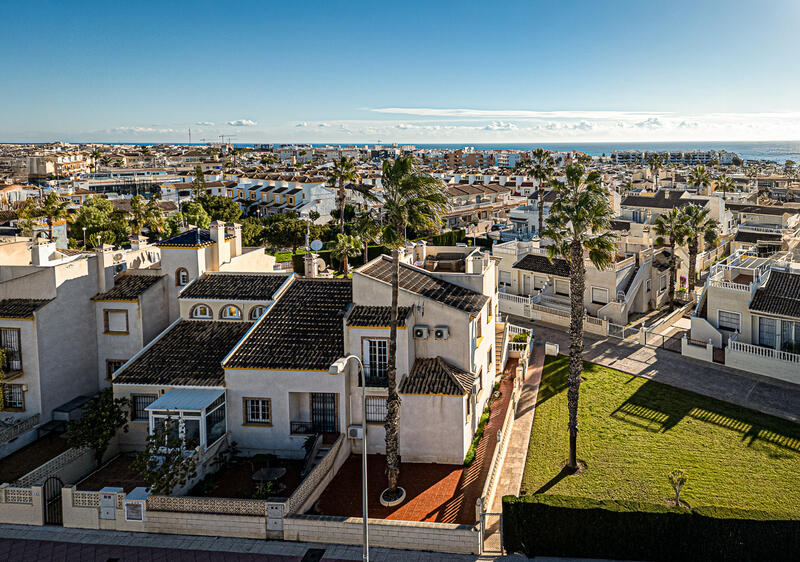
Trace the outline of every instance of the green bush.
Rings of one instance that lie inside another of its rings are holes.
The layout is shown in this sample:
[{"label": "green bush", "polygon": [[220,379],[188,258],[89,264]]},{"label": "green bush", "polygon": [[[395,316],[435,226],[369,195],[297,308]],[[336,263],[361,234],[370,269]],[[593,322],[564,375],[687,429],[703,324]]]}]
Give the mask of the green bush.
[{"label": "green bush", "polygon": [[[304,272],[304,259],[305,249],[292,256],[289,251],[290,258],[293,263],[294,271],[303,274]],[[331,250],[322,250],[316,253],[325,261],[329,268],[337,269],[339,264],[339,259],[332,256]],[[381,244],[376,246],[368,246],[368,257],[370,261],[381,254],[391,254],[391,249]],[[356,267],[363,265],[363,255],[359,255],[354,257],[349,258],[349,266]]]},{"label": "green bush", "polygon": [[661,505],[627,501],[603,500],[544,494],[530,496],[504,496],[503,501],[503,543],[509,552],[521,552],[530,557],[539,556],[651,560],[790,560],[795,558],[800,544],[800,520],[779,520],[768,513],[715,507],[700,507],[689,510]]},{"label": "green bush", "polygon": [[527,342],[528,340],[528,333],[526,332],[523,332],[516,334],[511,338],[511,342]]},{"label": "green bush", "polygon": [[435,235],[430,238],[430,244],[437,246],[454,246],[458,243],[463,243],[466,239],[466,234],[464,229],[450,231]]},{"label": "green bush", "polygon": [[474,462],[476,454],[477,447],[482,436],[483,436],[485,427],[489,420],[491,408],[491,402],[486,407],[484,412],[481,417],[473,439],[464,459],[464,466],[469,466]]}]

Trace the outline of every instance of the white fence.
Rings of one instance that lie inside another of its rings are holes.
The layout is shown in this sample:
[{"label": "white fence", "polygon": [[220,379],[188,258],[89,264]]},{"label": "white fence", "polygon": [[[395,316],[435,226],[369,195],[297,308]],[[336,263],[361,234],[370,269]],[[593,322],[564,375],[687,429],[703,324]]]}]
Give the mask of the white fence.
[{"label": "white fence", "polygon": [[57,476],[65,483],[69,484],[77,481],[90,472],[94,466],[94,459],[92,450],[87,448],[71,448],[21,477],[14,484],[24,487],[42,483],[51,476]]},{"label": "white fence", "polygon": [[40,417],[39,413],[18,421],[12,425],[0,429],[0,444],[4,444],[34,428],[39,424]]}]

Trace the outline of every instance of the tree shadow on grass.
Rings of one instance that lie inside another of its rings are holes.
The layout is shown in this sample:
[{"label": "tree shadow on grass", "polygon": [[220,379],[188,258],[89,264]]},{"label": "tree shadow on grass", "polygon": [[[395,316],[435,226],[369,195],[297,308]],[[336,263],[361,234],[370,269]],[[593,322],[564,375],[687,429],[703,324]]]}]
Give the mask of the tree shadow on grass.
[{"label": "tree shadow on grass", "polygon": [[539,405],[562,392],[568,387],[569,367],[569,361],[568,357],[547,358],[545,361],[541,381],[539,386],[536,405]]},{"label": "tree shadow on grass", "polygon": [[800,452],[800,426],[787,421],[718,400],[648,380],[616,409],[612,412],[611,417],[631,424],[651,432],[658,433],[669,431],[686,417],[740,433],[742,440],[748,441],[748,447],[758,443],[770,444],[789,451]]}]

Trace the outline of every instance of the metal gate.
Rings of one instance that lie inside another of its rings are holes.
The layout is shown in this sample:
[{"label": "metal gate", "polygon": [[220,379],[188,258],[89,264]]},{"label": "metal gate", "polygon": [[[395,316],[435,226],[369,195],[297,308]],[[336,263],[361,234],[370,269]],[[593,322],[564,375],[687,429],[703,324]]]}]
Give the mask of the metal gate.
[{"label": "metal gate", "polygon": [[[501,554],[504,552],[503,537],[503,513],[480,512],[480,531],[482,539],[482,554],[494,553]],[[490,536],[494,536],[494,540],[488,540]]]},{"label": "metal gate", "polygon": [[55,476],[51,476],[44,482],[43,489],[45,504],[45,524],[58,525],[62,525],[63,521],[62,516],[62,491],[63,483],[61,479]]},{"label": "metal gate", "polygon": [[620,339],[626,339],[634,336],[639,333],[639,327],[631,327],[623,326],[609,322],[608,323],[607,333],[609,337],[614,337]]},{"label": "metal gate", "polygon": [[311,398],[311,410],[313,431],[316,433],[338,432],[338,418],[336,414],[336,394],[332,393],[312,393]]}]

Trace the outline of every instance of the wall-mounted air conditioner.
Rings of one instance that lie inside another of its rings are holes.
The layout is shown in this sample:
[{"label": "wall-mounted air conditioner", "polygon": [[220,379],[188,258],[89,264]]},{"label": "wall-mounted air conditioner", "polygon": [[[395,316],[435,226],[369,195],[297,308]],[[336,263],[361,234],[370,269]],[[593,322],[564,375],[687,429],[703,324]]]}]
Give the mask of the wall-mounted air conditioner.
[{"label": "wall-mounted air conditioner", "polygon": [[347,432],[348,438],[353,439],[363,439],[363,427],[360,425],[350,425]]},{"label": "wall-mounted air conditioner", "polygon": [[449,338],[449,327],[445,326],[437,326],[434,330],[435,339],[445,340]]},{"label": "wall-mounted air conditioner", "polygon": [[419,339],[424,339],[428,338],[429,330],[428,326],[422,325],[416,325],[413,329],[414,338]]}]

